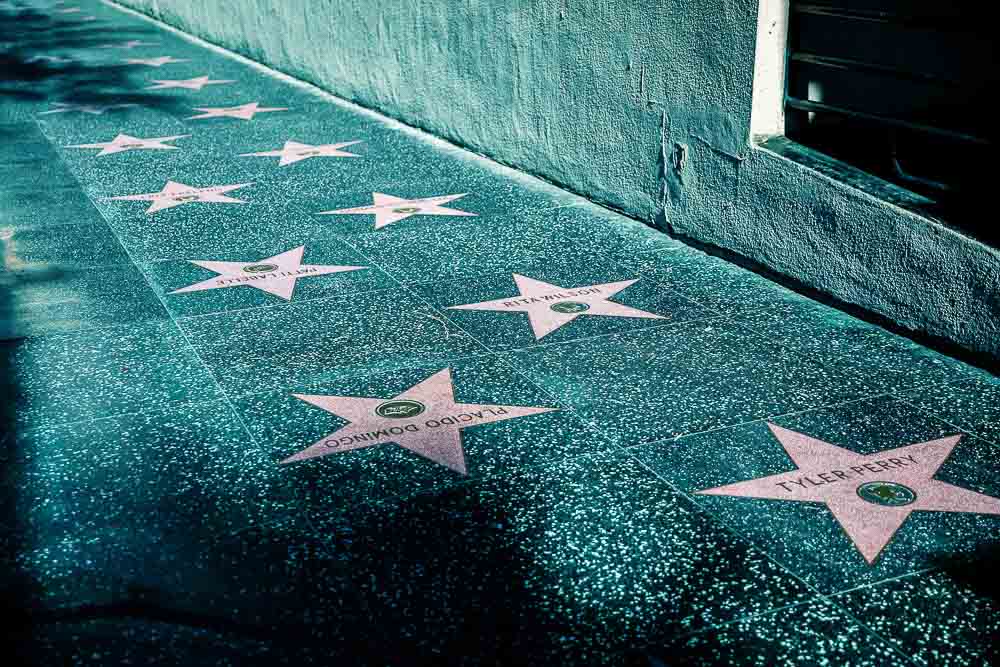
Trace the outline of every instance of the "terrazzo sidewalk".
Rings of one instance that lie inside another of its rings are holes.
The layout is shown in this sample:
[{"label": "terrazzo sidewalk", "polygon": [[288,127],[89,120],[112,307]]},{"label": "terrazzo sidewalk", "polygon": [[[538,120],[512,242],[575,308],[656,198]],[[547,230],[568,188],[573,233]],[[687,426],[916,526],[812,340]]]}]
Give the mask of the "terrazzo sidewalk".
[{"label": "terrazzo sidewalk", "polygon": [[818,303],[559,190],[334,100],[100,2],[80,0],[25,13],[17,2],[0,3],[0,22],[35,36],[6,44],[30,74],[0,85],[0,358],[4,377],[2,583],[9,620],[3,630],[16,664],[61,665],[983,665],[998,662],[1000,587],[989,580],[1000,546],[1000,382],[995,377]]}]

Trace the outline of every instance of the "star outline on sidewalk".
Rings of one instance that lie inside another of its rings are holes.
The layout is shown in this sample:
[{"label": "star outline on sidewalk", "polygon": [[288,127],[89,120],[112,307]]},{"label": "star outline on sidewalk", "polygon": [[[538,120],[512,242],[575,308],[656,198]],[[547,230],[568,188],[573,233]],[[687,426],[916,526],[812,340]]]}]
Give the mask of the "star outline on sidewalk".
[{"label": "star outline on sidewalk", "polygon": [[162,210],[198,201],[212,203],[236,203],[243,204],[248,202],[225,195],[231,191],[249,186],[253,183],[213,186],[201,188],[184,184],[176,181],[169,180],[160,192],[108,197],[103,197],[101,201],[149,201],[153,203],[145,212],[148,216]]},{"label": "star outline on sidewalk", "polygon": [[134,150],[180,150],[178,146],[167,145],[168,142],[192,136],[188,134],[144,139],[125,134],[119,133],[115,138],[108,142],[99,142],[88,144],[68,145],[63,147],[86,149],[98,148],[102,149],[94,157]]},{"label": "star outline on sidewalk", "polygon": [[249,262],[242,262],[211,260],[186,260],[187,262],[216,273],[214,277],[169,292],[170,295],[236,287],[250,287],[278,297],[286,301],[291,301],[298,280],[313,277],[338,273],[362,270],[370,268],[365,266],[315,265],[302,263],[305,246],[304,244],[272,256]]},{"label": "star outline on sidewalk", "polygon": [[464,428],[551,412],[560,408],[464,403],[455,401],[451,368],[445,368],[389,398],[298,394],[292,396],[335,415],[348,423],[303,450],[281,461],[281,465],[388,443],[392,443],[463,476],[468,475],[461,432]]},{"label": "star outline on sidewalk", "polygon": [[289,108],[273,107],[261,107],[259,102],[253,102],[241,105],[226,107],[218,107],[194,108],[194,110],[204,112],[197,115],[186,117],[186,120],[192,120],[212,118],[236,118],[244,120],[252,120],[256,114],[268,112],[287,111]]},{"label": "star outline on sidewalk", "polygon": [[281,149],[240,154],[240,157],[279,157],[279,166],[284,166],[296,163],[314,157],[361,157],[358,155],[341,149],[362,143],[362,140],[355,140],[331,144],[314,145],[297,142],[293,140],[287,140]]},{"label": "star outline on sidewalk", "polygon": [[376,230],[416,215],[425,216],[452,216],[475,217],[479,214],[445,207],[444,205],[468,195],[469,193],[433,196],[424,198],[406,199],[379,192],[372,192],[373,204],[367,206],[355,207],[319,212],[318,215],[374,215]]},{"label": "star outline on sidewalk", "polygon": [[158,42],[146,42],[139,40],[129,40],[129,41],[113,44],[103,44],[98,47],[107,49],[116,48],[130,50],[137,47],[154,46],[158,45]]},{"label": "star outline on sidewalk", "polygon": [[177,59],[170,56],[160,56],[155,58],[149,58],[145,59],[139,58],[129,58],[123,59],[123,63],[131,65],[141,65],[155,67],[160,67],[166,64],[189,62],[187,59]]},{"label": "star outline on sidewalk", "polygon": [[[1000,499],[935,479],[936,474],[965,434],[952,435],[868,454],[861,454],[768,422],[768,427],[795,466],[792,470],[698,491],[696,495],[729,496],[823,504],[870,567],[874,564],[914,511],[991,514],[1000,516]],[[845,483],[853,479],[861,480],[862,484]]]},{"label": "star outline on sidewalk", "polygon": [[179,88],[184,89],[200,91],[203,87],[211,85],[219,85],[235,83],[235,80],[212,80],[206,75],[203,76],[180,80],[152,80],[152,85],[146,87],[145,90],[158,90]]},{"label": "star outline on sidewalk", "polygon": [[108,111],[126,108],[137,107],[138,105],[134,103],[120,103],[104,105],[92,104],[81,104],[62,102],[52,102],[57,107],[40,113],[37,115],[44,115],[61,113],[76,112],[85,113],[93,115],[102,115]]},{"label": "star outline on sidewalk", "polygon": [[527,314],[536,342],[582,316],[587,315],[652,319],[670,319],[666,316],[634,308],[609,300],[640,280],[634,279],[567,288],[515,273],[513,276],[519,295],[480,302],[450,306],[445,309],[502,312],[519,312]]}]

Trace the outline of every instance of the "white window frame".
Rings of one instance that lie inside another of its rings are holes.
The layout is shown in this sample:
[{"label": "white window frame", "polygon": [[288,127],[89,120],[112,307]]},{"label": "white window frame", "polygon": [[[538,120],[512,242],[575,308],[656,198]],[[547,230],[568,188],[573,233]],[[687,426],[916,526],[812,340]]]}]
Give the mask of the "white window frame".
[{"label": "white window frame", "polygon": [[751,115],[751,138],[756,144],[775,136],[783,136],[785,132],[784,102],[786,81],[786,61],[790,0],[760,0],[757,27]]}]

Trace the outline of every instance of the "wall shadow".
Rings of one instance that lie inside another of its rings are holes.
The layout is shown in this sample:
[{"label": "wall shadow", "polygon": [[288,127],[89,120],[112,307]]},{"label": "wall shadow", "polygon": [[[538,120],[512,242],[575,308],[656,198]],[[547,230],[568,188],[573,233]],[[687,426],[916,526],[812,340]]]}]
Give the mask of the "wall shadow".
[{"label": "wall shadow", "polygon": [[[40,599],[42,590],[20,566],[19,557],[27,546],[24,541],[24,528],[18,505],[13,468],[20,455],[18,449],[16,415],[18,396],[18,370],[13,362],[18,348],[18,340],[11,337],[12,323],[16,316],[12,294],[16,287],[30,281],[46,281],[56,276],[47,271],[22,273],[11,269],[7,262],[9,238],[4,230],[0,228],[0,613],[18,625],[27,619],[24,610],[31,600]],[[12,638],[6,631],[0,649],[8,649]]]},{"label": "wall shadow", "polygon": [[[175,637],[203,633],[199,640],[173,642],[165,635],[159,641],[172,645],[171,664],[504,665],[542,664],[533,658],[565,652],[557,639],[572,629],[553,625],[527,584],[537,573],[504,529],[511,521],[502,508],[458,487],[397,508],[390,518],[375,512],[367,519],[362,511],[329,525],[330,541],[311,540],[310,552],[290,556],[289,549],[303,545],[300,533],[262,528],[248,531],[224,545],[202,545],[209,555],[179,554],[172,566],[188,572],[180,578],[202,582],[200,589],[176,590],[134,582],[113,602],[50,608],[31,601],[6,628],[23,665],[61,664],[90,643],[100,646],[105,664],[119,664],[125,653],[147,665],[156,659],[157,646],[140,646],[136,639],[149,633],[133,629],[161,623],[174,628]],[[111,623],[116,632],[95,639],[93,629],[99,623]]]},{"label": "wall shadow", "polygon": [[[0,202],[4,209],[0,211],[0,609],[13,626],[2,633],[4,648],[22,643],[18,632],[34,623],[28,609],[43,599],[45,594],[33,575],[24,570],[22,562],[27,549],[24,512],[17,496],[17,462],[26,454],[18,450],[17,432],[31,425],[19,424],[17,412],[21,393],[17,355],[24,342],[25,328],[17,295],[36,286],[63,281],[68,269],[55,264],[18,263],[14,235],[23,220],[52,215],[59,208],[32,209],[34,204],[57,188],[66,188],[65,181],[46,177],[59,171],[51,162],[53,155],[38,153],[38,147],[48,145],[33,122],[39,103],[55,100],[83,104],[133,104],[170,111],[178,102],[177,98],[143,92],[130,80],[136,68],[107,62],[129,52],[101,48],[132,39],[148,38],[152,31],[145,29],[123,29],[100,20],[82,21],[69,14],[65,19],[48,13],[31,3],[0,0],[0,168]],[[18,177],[25,174],[38,175],[21,183]]]},{"label": "wall shadow", "polygon": [[[660,632],[675,633],[691,611],[684,605],[646,606],[641,619],[633,618],[627,600],[561,596],[560,585],[592,576],[571,562],[552,570],[555,563],[538,563],[524,545],[539,539],[565,519],[539,503],[538,493],[520,488],[517,480],[495,480],[456,486],[379,507],[358,505],[306,536],[301,527],[254,528],[218,544],[194,544],[170,555],[167,545],[149,553],[140,580],[127,581],[114,601],[46,609],[34,603],[8,631],[16,635],[23,664],[61,664],[90,645],[99,648],[105,664],[121,664],[126,651],[134,663],[159,664],[157,652],[169,644],[172,664],[501,665],[624,665],[625,651],[660,641]],[[639,558],[619,571],[628,581],[649,574],[649,565]],[[160,568],[178,573],[167,586],[152,571]],[[151,624],[161,628],[156,643],[149,641]],[[106,585],[117,573],[101,573]]]},{"label": "wall shadow", "polygon": [[994,569],[1000,561],[1000,544],[983,544],[970,551],[959,554],[943,554],[931,560],[932,566],[942,571],[956,584],[973,592],[978,596],[989,600],[996,606],[1000,606],[1000,578],[997,577]]},{"label": "wall shadow", "polygon": [[128,103],[158,108],[170,108],[178,103],[173,97],[142,92],[129,80],[136,67],[123,64],[107,64],[107,58],[95,59],[113,51],[104,45],[148,38],[155,31],[145,28],[123,28],[100,20],[84,21],[74,18],[62,18],[23,2],[0,6],[0,103],[54,100],[84,104]]}]

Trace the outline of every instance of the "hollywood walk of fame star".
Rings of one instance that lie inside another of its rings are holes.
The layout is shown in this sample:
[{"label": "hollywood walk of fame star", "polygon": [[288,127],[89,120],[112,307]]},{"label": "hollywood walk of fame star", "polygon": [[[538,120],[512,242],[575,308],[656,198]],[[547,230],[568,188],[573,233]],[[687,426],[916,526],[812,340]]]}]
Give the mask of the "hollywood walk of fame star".
[{"label": "hollywood walk of fame star", "polygon": [[165,64],[188,62],[186,59],[176,59],[171,56],[161,56],[159,57],[146,59],[132,58],[124,59],[123,62],[130,65],[140,65],[156,67],[160,67]]},{"label": "hollywood walk of fame star", "polygon": [[288,140],[281,149],[269,151],[241,154],[240,156],[265,156],[270,157],[279,156],[279,166],[284,166],[314,157],[360,157],[355,154],[340,149],[363,142],[359,140],[323,145],[311,145]]},{"label": "hollywood walk of fame star", "polygon": [[467,471],[460,432],[463,428],[554,411],[558,408],[456,403],[450,369],[444,369],[392,398],[355,397],[292,394],[297,398],[345,419],[350,423],[281,463],[288,463],[392,442],[432,461],[464,475]]},{"label": "hollywood walk of fame star", "polygon": [[121,196],[103,198],[104,201],[114,200],[129,201],[151,201],[151,205],[145,212],[150,215],[161,210],[192,202],[231,203],[246,203],[245,201],[229,197],[224,193],[252,185],[248,183],[200,188],[172,181],[168,181],[161,192]]},{"label": "hollywood walk of fame star", "polygon": [[128,41],[116,44],[103,44],[98,48],[119,48],[129,50],[139,47],[150,46],[154,46],[159,43],[148,42],[144,42],[140,40],[130,40]]},{"label": "hollywood walk of fame star", "polygon": [[869,564],[873,563],[913,511],[963,512],[1000,515],[1000,499],[934,479],[934,475],[949,456],[962,436],[956,435],[904,446],[867,455],[863,455],[769,423],[770,428],[796,466],[795,470],[700,491],[704,494],[821,503],[825,505]]},{"label": "hollywood walk of fame star", "polygon": [[517,274],[512,274],[520,295],[483,302],[453,306],[448,309],[527,313],[536,341],[581,316],[592,315],[654,319],[667,319],[663,316],[613,302],[609,299],[638,281],[637,279],[569,288],[565,288]]},{"label": "hollywood walk of fame star", "polygon": [[139,106],[133,103],[125,103],[105,105],[87,104],[78,104],[58,102],[54,102],[57,108],[38,113],[43,115],[73,112],[87,113],[93,115],[102,115],[108,111]]},{"label": "hollywood walk of fame star", "polygon": [[467,193],[439,196],[417,199],[405,199],[373,191],[373,205],[320,212],[319,215],[362,214],[370,214],[375,216],[375,229],[379,229],[388,225],[416,215],[465,216],[477,216],[478,214],[445,207],[442,205],[468,195]]},{"label": "hollywood walk of fame star", "polygon": [[27,63],[45,62],[55,64],[67,64],[75,62],[74,59],[60,56],[46,55],[35,55],[23,61]]},{"label": "hollywood walk of fame star", "polygon": [[173,294],[193,292],[242,286],[251,287],[277,296],[287,301],[291,299],[298,279],[320,276],[330,274],[368,269],[362,266],[309,265],[301,263],[305,246],[298,247],[263,259],[247,262],[187,260],[193,264],[215,272],[218,276],[169,292]]},{"label": "hollywood walk of fame star", "polygon": [[65,146],[69,148],[98,148],[103,149],[95,155],[98,156],[112,154],[132,150],[143,150],[147,149],[162,150],[176,150],[180,148],[165,143],[190,136],[191,135],[179,135],[146,139],[138,138],[124,134],[119,134],[109,142]]},{"label": "hollywood walk of fame star", "polygon": [[193,116],[187,118],[188,120],[218,117],[229,117],[247,120],[253,119],[254,115],[258,113],[282,111],[288,110],[287,108],[267,107],[260,107],[258,102],[255,102],[232,107],[212,108],[195,108],[195,110],[203,112],[202,114]]},{"label": "hollywood walk of fame star", "polygon": [[207,76],[202,76],[189,79],[181,80],[153,80],[153,85],[145,87],[149,90],[180,88],[200,91],[205,85],[218,85],[232,83],[236,80],[212,80]]}]

